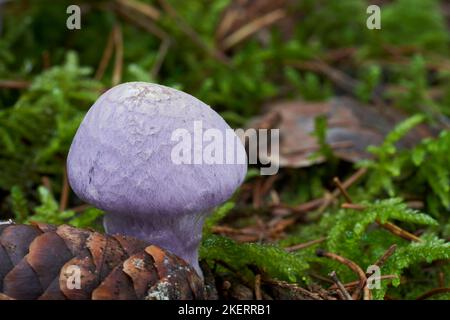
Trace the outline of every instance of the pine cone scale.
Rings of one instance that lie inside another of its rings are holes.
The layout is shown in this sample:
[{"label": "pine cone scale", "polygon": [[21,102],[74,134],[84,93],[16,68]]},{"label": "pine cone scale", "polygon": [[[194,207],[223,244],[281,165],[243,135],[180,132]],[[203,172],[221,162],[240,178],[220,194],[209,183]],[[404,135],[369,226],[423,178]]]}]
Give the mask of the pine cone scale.
[{"label": "pine cone scale", "polygon": [[191,267],[183,260],[156,246],[149,246],[143,241],[127,237],[103,235],[94,231],[79,229],[64,225],[57,227],[36,222],[33,226],[17,225],[0,226],[0,299],[49,299],[53,300],[72,299],[184,299],[203,298],[204,293],[202,281]]},{"label": "pine cone scale", "polygon": [[15,299],[30,300],[34,300],[39,298],[39,297],[44,291],[38,279],[37,275],[25,259],[23,259],[7,274],[3,281],[3,291],[6,295],[11,297]]},{"label": "pine cone scale", "polygon": [[[132,280],[134,288],[136,294],[139,299],[143,299],[147,293],[150,286],[158,282],[158,276],[157,272],[154,267],[153,260],[147,253],[143,252],[139,252],[128,259],[123,263],[123,272],[127,274]],[[142,281],[143,278],[146,281]]]},{"label": "pine cone scale", "polygon": [[31,226],[23,225],[11,225],[3,229],[1,236],[0,243],[7,253],[13,265],[18,264],[28,252],[28,248],[33,240],[42,233],[40,230],[35,227]]},{"label": "pine cone scale", "polygon": [[27,262],[37,275],[43,289],[44,288],[48,288],[54,280],[59,278],[59,271],[66,261],[72,258],[72,255],[62,239],[54,232],[47,232],[35,238],[35,240],[29,245],[29,252],[26,257]]}]

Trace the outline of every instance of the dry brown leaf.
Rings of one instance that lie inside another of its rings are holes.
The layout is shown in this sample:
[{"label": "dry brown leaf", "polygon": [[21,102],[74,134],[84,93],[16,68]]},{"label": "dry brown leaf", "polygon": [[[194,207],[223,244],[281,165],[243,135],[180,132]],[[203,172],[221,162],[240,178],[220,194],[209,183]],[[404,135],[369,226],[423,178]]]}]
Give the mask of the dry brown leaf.
[{"label": "dry brown leaf", "polygon": [[[249,127],[256,128],[265,128],[280,129],[279,151],[280,155],[280,167],[304,167],[323,162],[323,157],[312,157],[320,148],[317,139],[314,135],[315,125],[315,119],[321,115],[327,118],[327,128],[326,142],[333,150],[336,157],[350,162],[354,162],[372,157],[367,151],[368,145],[379,145],[383,142],[384,138],[400,121],[404,120],[406,116],[392,107],[385,109],[369,105],[362,104],[356,100],[346,97],[339,97],[326,102],[306,102],[301,100],[286,102],[279,102],[271,104],[265,114],[250,121]],[[399,148],[410,148],[422,139],[433,135],[433,130],[425,125],[419,125],[397,143]]]}]

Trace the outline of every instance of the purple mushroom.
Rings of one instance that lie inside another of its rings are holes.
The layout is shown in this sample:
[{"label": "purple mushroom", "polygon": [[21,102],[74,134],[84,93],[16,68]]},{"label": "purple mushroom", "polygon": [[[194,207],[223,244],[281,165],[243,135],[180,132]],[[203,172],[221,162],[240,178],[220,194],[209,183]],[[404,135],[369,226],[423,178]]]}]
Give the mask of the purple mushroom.
[{"label": "purple mushroom", "polygon": [[[227,200],[242,182],[247,170],[245,149],[233,131],[221,117],[207,105],[189,94],[164,86],[141,82],[130,82],[113,87],[102,95],[89,110],[82,122],[73,140],[67,159],[68,178],[72,188],[79,198],[107,212],[103,223],[108,234],[120,234],[136,237],[165,248],[187,261],[202,275],[198,262],[198,247],[201,239],[203,222],[211,209]],[[224,150],[214,149],[212,161],[199,161],[208,144],[204,140],[207,136]],[[229,140],[224,137],[233,138],[236,144],[230,148]],[[219,161],[221,157],[233,161]],[[186,154],[191,146],[192,154]]]}]

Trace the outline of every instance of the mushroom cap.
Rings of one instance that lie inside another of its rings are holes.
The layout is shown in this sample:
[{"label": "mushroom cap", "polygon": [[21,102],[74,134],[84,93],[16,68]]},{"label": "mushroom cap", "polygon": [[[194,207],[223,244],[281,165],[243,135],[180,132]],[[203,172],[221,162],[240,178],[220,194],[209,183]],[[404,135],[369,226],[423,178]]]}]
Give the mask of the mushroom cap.
[{"label": "mushroom cap", "polygon": [[[79,198],[107,212],[126,213],[141,216],[149,214],[170,215],[174,216],[203,212],[227,200],[242,182],[246,174],[247,163],[217,164],[177,164],[172,161],[171,154],[174,146],[180,142],[172,139],[172,133],[178,129],[186,129],[194,140],[194,121],[202,121],[203,131],[213,128],[218,129],[225,138],[227,129],[232,130],[224,120],[210,107],[189,94],[161,85],[142,82],[131,82],[115,86],[103,94],[88,111],[74,138],[68,155],[67,164],[68,177],[70,185]],[[242,144],[233,132],[235,139],[235,160],[239,154],[246,159],[245,150]]]}]

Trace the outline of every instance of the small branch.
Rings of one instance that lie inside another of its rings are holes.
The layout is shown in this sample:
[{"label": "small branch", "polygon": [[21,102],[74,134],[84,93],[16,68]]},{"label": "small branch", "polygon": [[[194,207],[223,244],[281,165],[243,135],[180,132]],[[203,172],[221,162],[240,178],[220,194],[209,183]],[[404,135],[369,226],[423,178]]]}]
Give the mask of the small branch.
[{"label": "small branch", "polygon": [[237,229],[225,226],[213,226],[212,228],[212,232],[216,234],[219,234],[226,235],[240,242],[254,242],[259,240],[259,233],[255,230],[241,229]]},{"label": "small branch", "polygon": [[357,210],[362,211],[360,210],[365,210],[366,208],[365,206],[357,204],[349,203],[343,203],[341,206],[341,208],[348,209]]},{"label": "small branch", "polygon": [[315,209],[319,207],[324,203],[324,198],[317,198],[300,204],[295,206],[292,206],[284,204],[277,205],[274,207],[281,208],[285,208],[294,212],[295,213],[306,213]]},{"label": "small branch", "polygon": [[264,182],[262,185],[261,190],[261,195],[263,196],[267,194],[273,187],[273,185],[275,182],[279,177],[278,173],[277,175],[273,175],[268,177]]},{"label": "small branch", "polygon": [[340,192],[344,197],[348,203],[352,203],[352,202],[351,198],[347,192],[346,188],[343,186],[339,178],[335,176],[333,180],[337,187],[340,191]]},{"label": "small branch", "polygon": [[346,289],[337,276],[337,275],[335,271],[332,271],[329,275],[331,278],[335,283],[337,287],[341,292],[345,300],[353,300],[353,299]]},{"label": "small branch", "polygon": [[222,44],[222,49],[227,50],[233,47],[261,29],[270,25],[283,18],[286,14],[285,10],[281,9],[277,9],[261,17],[259,17],[245,25],[236,31],[226,38],[224,40]]},{"label": "small branch", "polygon": [[[328,193],[324,196],[295,206],[280,205],[277,207],[283,207],[291,210],[296,213],[306,213],[310,211],[318,208],[319,212],[323,212],[332,202],[340,193],[339,187],[332,191],[332,193]],[[367,172],[367,168],[361,168],[353,174],[347,179],[342,183],[342,187],[347,188],[351,186],[356,182]]]},{"label": "small branch", "polygon": [[207,45],[203,40],[197,33],[178,13],[166,0],[159,0],[160,5],[161,5],[166,13],[175,20],[175,22],[179,25],[179,29],[186,35],[198,46],[203,49],[211,56],[220,62],[226,65],[230,65],[229,59],[221,52]]},{"label": "small branch", "polygon": [[445,285],[445,275],[443,271],[440,271],[438,274],[438,279],[439,287],[444,287]]},{"label": "small branch", "polygon": [[98,67],[95,74],[95,79],[97,80],[101,80],[111,59],[113,53],[114,47],[114,28],[113,28],[110,33],[104,50]]},{"label": "small branch", "polygon": [[135,0],[115,0],[118,4],[134,11],[136,11],[149,18],[156,21],[160,18],[161,14],[159,10],[147,3],[140,2]]},{"label": "small branch", "polygon": [[[367,173],[367,168],[361,168],[358,170],[341,184],[342,189],[347,189],[353,185],[356,182],[363,176]],[[335,188],[331,194],[331,197],[324,197],[324,202],[319,209],[319,212],[323,212],[332,202],[334,199],[338,197],[341,192],[339,188]]]},{"label": "small branch", "polygon": [[[418,242],[422,242],[422,239],[411,233],[390,222],[383,223],[378,219],[377,218],[376,223],[393,234],[406,240]],[[341,205],[342,208],[349,209],[358,210],[362,210],[366,209],[366,207],[362,205],[349,203],[345,203]]]},{"label": "small branch", "polygon": [[152,67],[150,74],[151,74],[152,80],[156,78],[167,55],[169,47],[171,42],[169,38],[165,38],[167,39],[163,39],[160,45],[155,62]]},{"label": "small branch", "polygon": [[[343,284],[344,287],[349,289],[355,286],[359,285],[360,281],[358,280],[359,281],[354,281]],[[385,280],[399,278],[395,275],[383,275],[377,278],[377,279],[381,280]],[[337,289],[337,288],[336,284],[334,284],[328,289],[333,290]]]},{"label": "small branch", "polygon": [[327,237],[322,237],[318,239],[317,239],[307,242],[298,244],[288,247],[285,248],[286,251],[291,252],[303,249],[323,242],[327,240]]},{"label": "small branch", "polygon": [[314,300],[324,300],[317,294],[309,291],[295,284],[291,284],[284,281],[281,281],[273,279],[263,279],[264,282],[267,283],[291,290],[295,291]]},{"label": "small branch", "polygon": [[170,39],[169,35],[163,30],[155,24],[154,20],[148,17],[149,16],[138,15],[127,7],[119,6],[115,6],[115,10],[118,14],[131,23],[140,28],[141,28],[147,32],[152,34],[161,40]]},{"label": "small branch", "polygon": [[[367,168],[361,168],[359,169],[341,184],[345,189],[347,189],[353,185],[356,182],[363,176],[367,173]],[[337,191],[336,189],[333,193],[336,192],[337,194]]]},{"label": "small branch", "polygon": [[345,265],[357,274],[360,280],[357,289],[353,294],[353,299],[358,299],[359,294],[362,289],[364,293],[363,298],[365,300],[370,300],[371,294],[369,289],[366,284],[367,278],[365,272],[361,268],[361,267],[354,262],[348,259],[333,253],[327,252],[320,249],[316,251],[317,256],[322,257],[326,257],[339,262]]},{"label": "small branch", "polygon": [[238,270],[233,266],[222,260],[214,260],[215,263],[222,266],[230,271],[246,286],[250,288],[252,288],[254,284],[250,281],[248,281],[244,275]]},{"label": "small branch", "polygon": [[67,169],[65,165],[64,167],[63,178],[63,182],[61,192],[60,202],[59,211],[64,211],[67,207],[68,200],[69,196],[70,189],[69,187],[67,173]]},{"label": "small branch", "polygon": [[[311,272],[308,274],[312,277],[322,281],[330,284],[334,284],[334,282],[330,279],[328,277],[322,276],[322,275]],[[359,281],[358,282],[359,284]]]},{"label": "small branch", "polygon": [[91,205],[87,204],[82,204],[84,205],[80,205],[69,209],[69,211],[74,211],[75,213],[79,213],[84,211],[92,207]]},{"label": "small branch", "polygon": [[52,183],[49,177],[47,176],[43,176],[41,179],[41,183],[47,190],[52,191]]},{"label": "small branch", "polygon": [[287,61],[287,65],[291,65],[301,70],[306,70],[321,73],[333,82],[338,87],[350,94],[354,96],[355,91],[359,84],[359,81],[353,78],[341,71],[333,67],[321,60],[317,59],[312,61]]},{"label": "small branch", "polygon": [[25,89],[29,87],[30,86],[30,82],[29,81],[21,80],[0,80],[0,88],[15,89]]},{"label": "small branch", "polygon": [[375,265],[379,267],[380,267],[385,264],[385,263],[390,256],[394,253],[397,248],[397,246],[396,244],[392,244],[387,250],[374,264]]},{"label": "small branch", "polygon": [[424,300],[434,295],[450,292],[450,288],[446,287],[442,287],[444,288],[436,288],[429,291],[423,294],[416,298],[416,300]]},{"label": "small branch", "polygon": [[43,50],[42,57],[43,65],[43,69],[49,69],[51,66],[50,55],[48,51],[49,50],[45,50],[44,52]]},{"label": "small branch", "polygon": [[262,196],[263,196],[261,191],[262,187],[262,179],[257,179],[254,184],[252,199],[253,200],[252,203],[254,209],[258,209],[261,207],[262,201]]},{"label": "small branch", "polygon": [[112,85],[114,86],[120,83],[121,82],[123,65],[123,39],[122,30],[119,24],[117,24],[114,28],[114,42],[116,51],[115,54],[115,60],[113,73],[112,80]]},{"label": "small branch", "polygon": [[406,240],[418,242],[420,242],[423,240],[421,239],[415,235],[401,228],[394,224],[389,222],[383,223],[380,222],[382,221],[377,220],[377,223],[385,229],[398,236]]},{"label": "small branch", "polygon": [[[383,223],[378,219],[375,221],[382,227],[394,234],[404,239],[412,241],[420,242],[421,240],[420,238],[390,222]],[[337,185],[340,191],[346,199],[348,203],[342,204],[341,208],[349,208],[357,210],[363,210],[366,208],[361,205],[356,205],[352,203],[352,200],[349,195],[346,191],[346,187],[340,183],[339,178],[335,177],[334,181]]]},{"label": "small branch", "polygon": [[255,277],[255,282],[254,286],[255,296],[256,300],[262,300],[261,283],[261,275],[259,274],[258,273]]}]

